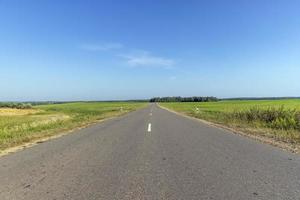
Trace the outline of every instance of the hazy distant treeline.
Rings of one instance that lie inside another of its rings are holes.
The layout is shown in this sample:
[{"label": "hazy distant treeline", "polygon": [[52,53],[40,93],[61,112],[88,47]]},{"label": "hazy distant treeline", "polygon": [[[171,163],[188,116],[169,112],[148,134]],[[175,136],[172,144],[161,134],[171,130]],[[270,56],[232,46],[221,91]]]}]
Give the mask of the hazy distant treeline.
[{"label": "hazy distant treeline", "polygon": [[32,108],[32,105],[29,103],[23,103],[7,102],[0,102],[0,108],[9,108],[24,109],[28,109]]},{"label": "hazy distant treeline", "polygon": [[224,98],[220,100],[279,100],[294,99],[300,99],[300,97],[240,97],[236,98]]},{"label": "hazy distant treeline", "polygon": [[180,97],[155,97],[150,99],[150,102],[212,102],[217,101],[219,100],[215,97],[197,97],[199,96],[191,97],[182,97],[178,96]]}]

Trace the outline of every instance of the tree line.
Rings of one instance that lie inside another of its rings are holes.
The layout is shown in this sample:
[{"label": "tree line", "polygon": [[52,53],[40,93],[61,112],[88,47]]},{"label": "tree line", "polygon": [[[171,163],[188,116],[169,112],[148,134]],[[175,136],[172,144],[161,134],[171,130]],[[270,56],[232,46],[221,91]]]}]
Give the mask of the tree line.
[{"label": "tree line", "polygon": [[220,100],[279,100],[294,99],[300,99],[300,97],[239,97],[235,98],[224,98]]},{"label": "tree line", "polygon": [[0,108],[9,108],[24,109],[28,109],[32,108],[32,105],[29,103],[24,103],[8,102],[0,102]]},{"label": "tree line", "polygon": [[150,102],[213,102],[218,101],[218,98],[214,97],[202,97],[198,96],[190,97],[183,97],[177,96],[179,97],[155,97],[150,99]]}]

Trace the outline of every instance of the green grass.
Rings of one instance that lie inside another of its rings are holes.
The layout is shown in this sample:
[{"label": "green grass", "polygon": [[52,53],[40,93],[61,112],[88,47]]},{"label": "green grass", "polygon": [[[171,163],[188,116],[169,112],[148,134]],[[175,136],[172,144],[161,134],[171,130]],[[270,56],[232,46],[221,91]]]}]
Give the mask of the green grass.
[{"label": "green grass", "polygon": [[16,108],[16,115],[6,115],[2,113],[0,116],[0,150],[4,149],[37,139],[54,135],[63,131],[71,130],[76,127],[84,126],[93,122],[107,118],[121,115],[145,106],[146,103],[111,102],[98,102],[94,103],[82,102],[77,103],[55,104],[35,106],[32,108],[37,111],[24,115],[17,115],[18,111]]},{"label": "green grass", "polygon": [[227,126],[244,131],[250,134],[255,134],[270,137],[280,141],[291,143],[300,144],[300,99],[288,99],[286,100],[248,100],[226,101],[212,102],[190,103],[159,103],[164,107],[183,113],[187,115]]}]

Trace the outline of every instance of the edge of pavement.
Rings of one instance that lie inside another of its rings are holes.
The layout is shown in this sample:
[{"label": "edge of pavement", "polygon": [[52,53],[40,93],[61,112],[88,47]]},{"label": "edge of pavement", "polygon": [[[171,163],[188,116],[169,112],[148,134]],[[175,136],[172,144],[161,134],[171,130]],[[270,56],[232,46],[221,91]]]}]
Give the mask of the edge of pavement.
[{"label": "edge of pavement", "polygon": [[180,112],[175,111],[168,108],[164,107],[157,103],[156,105],[160,108],[175,114],[179,116],[187,118],[208,125],[208,126],[220,129],[232,134],[242,135],[260,142],[274,146],[290,152],[296,154],[300,154],[300,146],[298,145],[294,145],[290,144],[280,141],[264,136],[259,135],[255,135],[229,127],[228,126],[212,122],[198,118],[193,117]]},{"label": "edge of pavement", "polygon": [[98,120],[93,121],[83,125],[75,127],[71,129],[67,130],[58,130],[56,134],[35,139],[28,142],[23,142],[25,143],[21,144],[11,147],[7,148],[3,150],[0,150],[0,158],[7,155],[18,152],[23,150],[37,145],[54,139],[59,138],[66,135],[73,133],[82,129],[84,129],[92,126],[98,124],[103,123],[103,122],[115,119],[122,117],[124,117],[136,111],[146,108],[147,106],[125,113],[121,113],[120,115],[117,115]]}]

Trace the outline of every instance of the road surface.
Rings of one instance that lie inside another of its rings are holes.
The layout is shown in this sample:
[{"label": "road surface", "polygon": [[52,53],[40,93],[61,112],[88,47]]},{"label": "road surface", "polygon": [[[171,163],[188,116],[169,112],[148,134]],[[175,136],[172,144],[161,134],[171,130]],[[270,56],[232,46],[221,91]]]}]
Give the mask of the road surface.
[{"label": "road surface", "polygon": [[286,152],[280,149],[260,143],[245,137],[230,133],[175,114],[162,109],[153,104],[146,108],[131,113],[125,116],[113,119],[70,134],[0,158],[0,200],[6,200],[23,199],[27,200],[62,199],[82,200],[103,199],[126,199],[130,200],[141,199],[203,200],[208,199],[232,200],[237,199],[265,199],[269,200],[284,199],[300,199],[300,156]]}]

